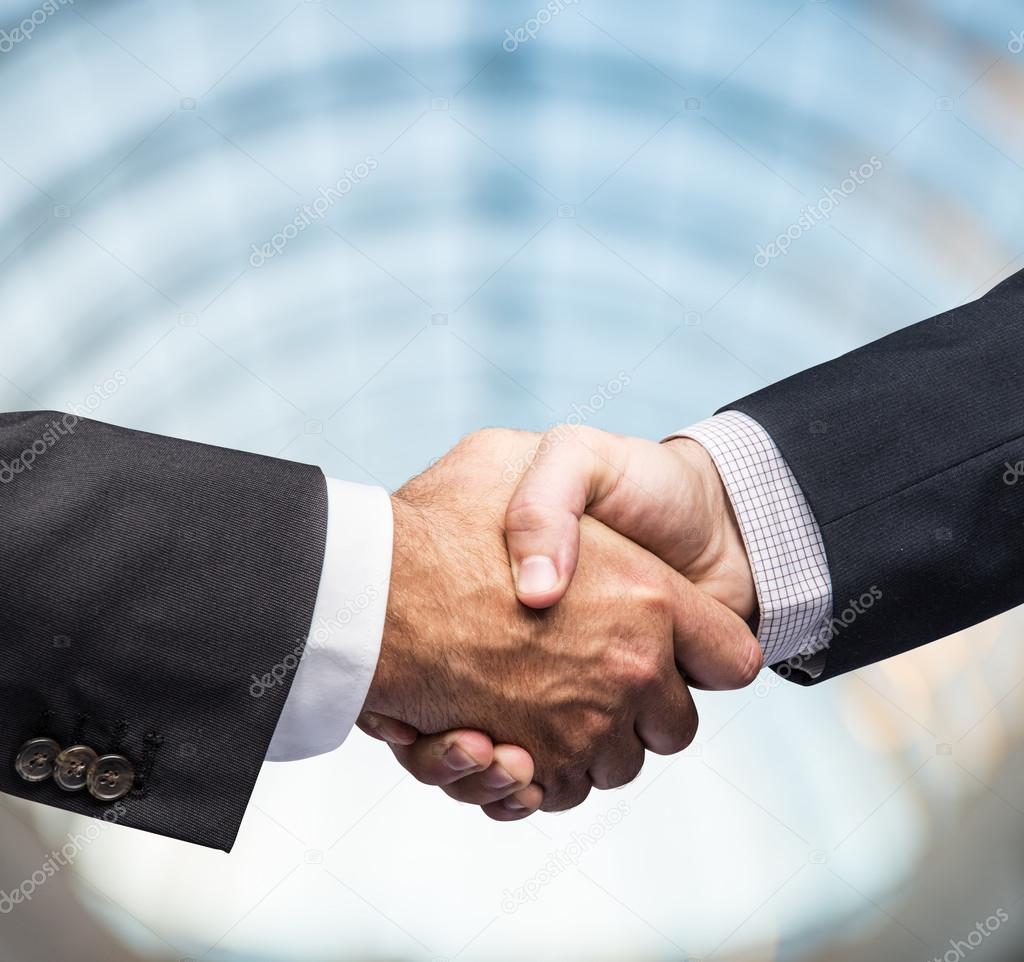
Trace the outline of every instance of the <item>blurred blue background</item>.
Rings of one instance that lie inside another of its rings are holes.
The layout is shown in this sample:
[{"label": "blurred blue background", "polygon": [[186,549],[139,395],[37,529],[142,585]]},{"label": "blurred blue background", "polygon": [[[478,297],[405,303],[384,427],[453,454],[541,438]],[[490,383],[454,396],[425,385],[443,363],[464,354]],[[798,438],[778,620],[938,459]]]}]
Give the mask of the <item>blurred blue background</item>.
[{"label": "blurred blue background", "polygon": [[[625,373],[629,386],[587,416],[593,426],[656,438],[770,382],[981,294],[1024,264],[1019,198],[1024,188],[1024,10],[1010,2],[667,0],[639,5],[581,2],[117,2],[0,2],[0,402],[4,409],[67,408],[120,424],[315,463],[334,476],[395,488],[470,431],[489,424],[542,429],[568,417]],[[265,770],[232,857],[113,827],[0,925],[3,958],[272,960],[383,959],[931,959],[992,916],[1001,924],[967,953],[975,960],[1019,960],[1023,945],[1020,617],[1012,613],[927,649],[810,691],[765,676],[747,692],[700,697],[703,728],[694,747],[675,759],[652,758],[636,783],[566,814],[499,826],[407,779],[385,750],[356,733],[332,756]],[[81,823],[63,813],[0,798],[0,889],[11,890]]]}]

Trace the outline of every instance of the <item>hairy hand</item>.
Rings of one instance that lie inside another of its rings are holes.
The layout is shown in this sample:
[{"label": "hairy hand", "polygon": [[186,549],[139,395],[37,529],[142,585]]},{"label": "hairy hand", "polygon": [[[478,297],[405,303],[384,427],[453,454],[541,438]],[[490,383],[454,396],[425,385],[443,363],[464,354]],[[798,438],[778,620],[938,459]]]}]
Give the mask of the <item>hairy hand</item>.
[{"label": "hairy hand", "polygon": [[[577,573],[560,606],[535,612],[520,605],[514,594],[503,521],[513,486],[506,466],[524,458],[537,438],[519,432],[487,431],[473,435],[395,495],[395,555],[387,621],[379,664],[361,726],[382,735],[391,717],[421,732],[446,732],[397,749],[403,763],[426,781],[449,781],[449,794],[487,806],[512,794],[523,808],[488,812],[499,817],[516,816],[540,803],[536,789],[524,792],[529,777],[543,789],[543,808],[556,811],[580,803],[593,785],[607,789],[628,782],[641,768],[645,747],[665,754],[683,749],[696,732],[696,711],[678,668],[700,683],[716,687],[746,685],[760,666],[760,651],[742,620],[701,592],[657,558],[590,518],[581,523]],[[495,748],[471,732],[448,731],[457,725],[481,730],[500,744]],[[416,733],[394,726],[392,742],[408,741]]]}]

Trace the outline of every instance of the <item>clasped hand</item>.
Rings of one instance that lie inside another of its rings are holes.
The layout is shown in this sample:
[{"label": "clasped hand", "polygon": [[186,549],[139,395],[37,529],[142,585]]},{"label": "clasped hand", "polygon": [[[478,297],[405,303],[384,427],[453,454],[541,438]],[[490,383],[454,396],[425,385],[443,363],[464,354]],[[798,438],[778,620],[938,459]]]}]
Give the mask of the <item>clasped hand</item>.
[{"label": "clasped hand", "polygon": [[747,686],[761,669],[761,651],[747,624],[757,608],[753,580],[738,525],[712,460],[698,443],[682,438],[662,444],[565,425],[544,435],[494,429],[471,435],[394,495],[394,561],[381,654],[359,727],[390,744],[399,761],[420,781],[439,786],[456,800],[477,804],[498,821],[522,818],[537,810],[560,811],[582,803],[592,789],[623,786],[638,775],[646,753],[675,754],[691,744],[699,720],[689,688],[726,689]]}]

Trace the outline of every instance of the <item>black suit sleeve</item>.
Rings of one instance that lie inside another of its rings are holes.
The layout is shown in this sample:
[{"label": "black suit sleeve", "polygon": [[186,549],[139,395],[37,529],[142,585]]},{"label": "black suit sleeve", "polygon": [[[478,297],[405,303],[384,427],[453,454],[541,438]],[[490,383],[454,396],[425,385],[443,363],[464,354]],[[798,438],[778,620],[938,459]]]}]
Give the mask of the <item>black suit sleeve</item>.
[{"label": "black suit sleeve", "polygon": [[[832,580],[835,618],[822,680],[908,650],[982,621],[1024,602],[1024,275],[1021,271],[980,300],[895,333],[844,356],[801,373],[728,406],[754,418],[768,431],[789,463],[821,527]],[[874,604],[859,605],[859,598],[873,592]]]},{"label": "black suit sleeve", "polygon": [[[127,430],[57,412],[0,414],[0,792],[223,850],[230,850],[286,698],[310,626],[325,550],[327,507],[326,482],[319,468]],[[13,767],[21,745],[34,736],[49,736],[63,746],[75,743],[128,758],[136,772],[130,793],[114,803],[99,802],[87,791],[63,792],[53,780],[26,782]],[[270,672],[281,682],[260,688],[252,681]]]}]

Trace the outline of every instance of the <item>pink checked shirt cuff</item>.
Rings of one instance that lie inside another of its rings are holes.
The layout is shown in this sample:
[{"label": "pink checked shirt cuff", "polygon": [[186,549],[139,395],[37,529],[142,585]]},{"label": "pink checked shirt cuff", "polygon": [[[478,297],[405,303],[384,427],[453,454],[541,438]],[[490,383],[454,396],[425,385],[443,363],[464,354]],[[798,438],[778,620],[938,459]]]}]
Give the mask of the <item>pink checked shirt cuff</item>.
[{"label": "pink checked shirt cuff", "polygon": [[693,438],[709,452],[721,476],[737,517],[752,569],[760,610],[760,622],[757,634],[767,664],[774,666],[793,659],[801,670],[816,678],[823,669],[826,654],[818,641],[828,632],[832,609],[832,585],[820,529],[796,479],[771,437],[759,423],[738,411],[726,411],[670,436]]}]

